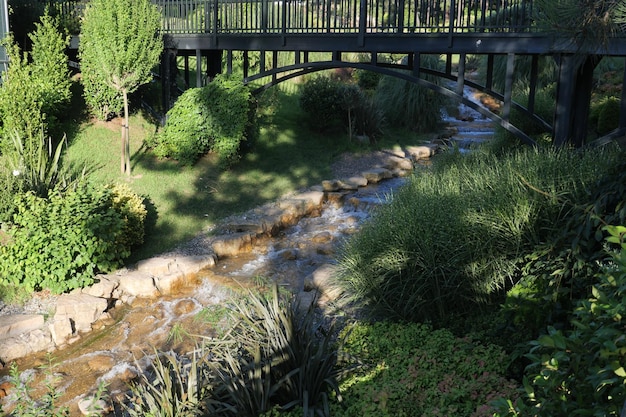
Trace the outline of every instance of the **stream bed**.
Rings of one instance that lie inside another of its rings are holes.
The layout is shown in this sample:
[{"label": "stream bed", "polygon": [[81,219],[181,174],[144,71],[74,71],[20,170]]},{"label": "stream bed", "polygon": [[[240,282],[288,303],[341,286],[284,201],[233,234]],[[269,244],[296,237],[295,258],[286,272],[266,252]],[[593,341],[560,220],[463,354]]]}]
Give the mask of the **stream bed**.
[{"label": "stream bed", "polygon": [[[33,397],[45,393],[37,382],[45,378],[44,366],[53,365],[51,369],[57,380],[57,391],[63,393],[56,404],[69,406],[72,417],[81,415],[77,405],[81,398],[94,393],[101,381],[106,382],[113,397],[123,395],[128,385],[149,363],[149,358],[156,350],[163,351],[188,352],[194,348],[192,338],[177,337],[186,333],[211,336],[215,330],[196,317],[206,307],[222,305],[237,289],[252,287],[261,283],[276,282],[296,293],[303,292],[305,278],[322,265],[335,263],[342,242],[356,231],[370,216],[374,208],[391,198],[393,191],[405,182],[406,178],[393,178],[371,186],[364,187],[343,196],[340,202],[327,202],[319,216],[303,218],[295,225],[280,232],[278,236],[264,239],[249,252],[219,261],[216,266],[180,286],[174,294],[153,299],[136,300],[131,307],[114,308],[109,318],[100,322],[94,330],[66,348],[48,354],[32,355],[17,362],[23,379],[33,378],[35,389]],[[463,148],[469,148],[490,138],[493,133],[493,124],[471,109],[461,106],[459,113],[462,119],[445,117],[445,121],[455,132],[451,138]],[[0,370],[0,384],[7,380],[8,368]],[[10,395],[4,399],[7,410],[16,399]]]}]

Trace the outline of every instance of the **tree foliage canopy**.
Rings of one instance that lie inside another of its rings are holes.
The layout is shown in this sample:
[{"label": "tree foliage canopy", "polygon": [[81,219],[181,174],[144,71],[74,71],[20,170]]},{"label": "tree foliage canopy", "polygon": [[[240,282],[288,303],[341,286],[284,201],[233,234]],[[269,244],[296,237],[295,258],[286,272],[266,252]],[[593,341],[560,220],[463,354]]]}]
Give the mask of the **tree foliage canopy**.
[{"label": "tree foliage canopy", "polygon": [[147,0],[93,0],[87,5],[82,26],[79,47],[83,75],[89,77],[95,76],[97,80],[103,80],[111,87],[120,92],[125,91],[130,93],[150,80],[150,72],[159,60],[163,48],[161,38],[158,33],[160,26],[160,14],[158,9]]}]

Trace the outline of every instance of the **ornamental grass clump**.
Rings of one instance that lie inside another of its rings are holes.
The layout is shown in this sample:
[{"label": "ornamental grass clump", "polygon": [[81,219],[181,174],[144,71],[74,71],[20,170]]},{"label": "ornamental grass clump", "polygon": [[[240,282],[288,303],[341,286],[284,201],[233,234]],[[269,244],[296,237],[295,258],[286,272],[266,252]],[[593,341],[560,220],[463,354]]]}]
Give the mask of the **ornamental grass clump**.
[{"label": "ornamental grass clump", "polygon": [[380,314],[405,320],[440,322],[453,313],[466,313],[485,303],[501,300],[502,290],[518,281],[524,258],[537,243],[547,240],[562,226],[572,205],[588,196],[590,189],[620,158],[619,153],[607,151],[585,152],[523,149],[500,157],[482,151],[468,156],[455,154],[435,162],[435,168],[430,172],[421,172],[395,194],[391,202],[379,209],[361,231],[347,242],[340,257],[339,285],[350,295],[347,299],[367,304]]},{"label": "ornamental grass clump", "polygon": [[219,341],[209,341],[211,350],[218,359],[210,363],[217,377],[212,400],[208,402],[211,415],[235,416],[255,416],[278,407],[283,410],[301,408],[304,416],[327,415],[331,399],[340,399],[338,379],[350,367],[338,367],[341,360],[337,329],[332,325],[327,325],[315,312],[313,305],[300,307],[296,301],[289,301],[278,292],[278,287],[274,284],[272,294],[268,297],[251,292],[244,301],[238,301],[232,312],[233,328]]},{"label": "ornamental grass clump", "polygon": [[[150,362],[148,369],[142,372],[139,379],[130,385],[130,392],[123,406],[128,416],[133,417],[153,416],[172,417],[198,416],[204,409],[204,402],[211,389],[209,370],[206,361],[210,355],[201,348],[189,355],[178,355],[172,352],[155,353]],[[137,368],[142,368],[137,362]]]}]

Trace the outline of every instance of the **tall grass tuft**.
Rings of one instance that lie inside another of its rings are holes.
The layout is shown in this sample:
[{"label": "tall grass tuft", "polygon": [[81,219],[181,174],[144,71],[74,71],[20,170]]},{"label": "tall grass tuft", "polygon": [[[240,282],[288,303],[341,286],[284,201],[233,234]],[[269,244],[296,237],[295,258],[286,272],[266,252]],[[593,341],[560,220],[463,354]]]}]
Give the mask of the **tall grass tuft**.
[{"label": "tall grass tuft", "polygon": [[219,341],[211,342],[212,350],[220,360],[211,363],[217,378],[214,398],[209,404],[210,415],[241,416],[255,416],[271,410],[277,405],[284,410],[302,408],[304,416],[328,415],[330,396],[340,399],[337,378],[348,369],[337,367],[340,357],[337,344],[337,332],[333,325],[326,325],[315,313],[314,304],[302,307],[295,301],[290,301],[280,294],[275,284],[270,298],[252,292],[244,302],[240,302],[234,307],[233,317],[236,321],[230,332]]},{"label": "tall grass tuft", "polygon": [[156,352],[150,369],[142,373],[139,381],[131,384],[127,402],[124,406],[126,413],[131,417],[155,416],[168,417],[198,416],[203,409],[204,402],[211,387],[207,370],[206,361],[208,353],[200,349],[196,352],[192,352],[191,357],[177,355],[173,353],[162,353]]},{"label": "tall grass tuft", "polygon": [[[417,84],[397,77],[383,75],[378,83],[374,96],[374,104],[383,114],[387,124],[393,126],[402,127],[420,132],[432,131],[441,120],[440,110],[446,102],[443,96]],[[426,55],[423,63],[426,67],[435,69],[442,64],[437,57]],[[439,83],[438,78],[431,76],[426,76],[427,80],[435,84]]]},{"label": "tall grass tuft", "polygon": [[538,243],[547,240],[561,228],[572,205],[586,197],[593,185],[619,158],[619,153],[607,151],[580,153],[569,151],[521,149],[499,158],[485,151],[466,156],[456,153],[436,161],[433,171],[420,173],[394,195],[390,204],[381,207],[359,233],[346,243],[341,256],[338,283],[349,295],[347,299],[367,304],[384,315],[406,320],[439,322],[452,313],[466,313],[497,298],[501,290],[517,281],[524,256]]}]

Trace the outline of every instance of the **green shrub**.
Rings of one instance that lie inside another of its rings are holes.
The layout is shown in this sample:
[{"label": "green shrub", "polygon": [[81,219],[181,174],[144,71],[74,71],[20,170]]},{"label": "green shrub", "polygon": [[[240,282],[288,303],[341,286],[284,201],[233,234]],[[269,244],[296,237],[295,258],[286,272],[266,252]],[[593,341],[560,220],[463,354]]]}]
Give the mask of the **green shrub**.
[{"label": "green shrub", "polygon": [[584,201],[593,187],[620,159],[620,153],[610,151],[588,152],[582,155],[567,151],[540,151],[527,148],[501,157],[477,152],[468,156],[451,154],[448,161],[438,158],[433,172],[421,173],[395,193],[391,202],[378,209],[369,222],[347,242],[340,257],[340,271],[338,282],[350,299],[367,304],[372,308],[389,316],[414,321],[430,320],[436,323],[452,313],[466,313],[486,302],[500,300],[504,286],[518,281],[526,254],[531,252],[537,243],[549,241],[566,222],[570,202]]},{"label": "green shrub", "polygon": [[605,229],[611,233],[607,241],[621,245],[621,251],[612,255],[612,261],[603,267],[603,272],[596,277],[597,281],[589,298],[578,303],[569,329],[559,330],[548,326],[546,333],[530,343],[530,350],[527,356],[530,362],[526,370],[524,402],[511,400],[499,402],[499,416],[569,416],[574,415],[597,416],[623,416],[623,406],[626,400],[624,385],[626,381],[626,339],[623,332],[626,313],[626,304],[624,300],[626,289],[626,226],[612,226]]},{"label": "green shrub", "polygon": [[110,187],[92,187],[84,185],[63,194],[57,191],[51,192],[47,199],[38,197],[31,192],[15,195],[15,211],[8,232],[8,242],[0,247],[0,284],[19,286],[31,291],[45,289],[58,293],[90,285],[97,272],[108,272],[119,266],[130,253],[129,238],[123,235],[128,230],[138,230],[139,226],[131,224],[128,214],[132,205],[124,204],[117,207],[115,201],[116,195]]},{"label": "green shrub", "polygon": [[354,73],[354,77],[355,77],[359,86],[360,87],[365,90],[375,90],[382,76],[380,73],[366,70],[356,69]]},{"label": "green shrub", "polygon": [[378,322],[374,324],[358,324],[346,330],[347,336],[344,348],[347,352],[359,358],[364,364],[363,370],[344,380],[340,386],[344,395],[344,403],[333,407],[331,416],[343,417],[377,416],[381,417],[440,416],[491,416],[493,412],[490,402],[499,397],[509,398],[516,395],[517,384],[505,378],[508,358],[501,348],[455,337],[445,329],[436,330],[425,324],[402,324],[386,322]]},{"label": "green shrub", "polygon": [[305,113],[305,117],[311,128],[317,131],[323,131],[338,127],[341,123],[341,104],[342,100],[340,92],[341,83],[325,76],[318,76],[309,80],[302,85],[300,92],[300,106]]},{"label": "green shrub", "polygon": [[160,157],[171,157],[185,164],[193,164],[203,155],[210,151],[216,153],[224,167],[239,160],[239,151],[243,142],[254,139],[255,128],[252,96],[248,88],[239,81],[222,76],[218,76],[205,87],[189,89],[182,94],[168,113],[165,126],[155,139],[154,153]]},{"label": "green shrub", "polygon": [[601,136],[606,134],[618,128],[620,119],[620,100],[615,97],[607,97],[606,99],[602,100],[598,107],[598,112],[596,128],[597,133]]},{"label": "green shrub", "polygon": [[119,236],[119,243],[126,247],[130,248],[141,245],[144,241],[145,229],[145,224],[147,216],[147,210],[143,199],[131,190],[129,186],[124,184],[117,184],[107,187],[111,189],[112,195],[112,208],[121,215],[123,222],[122,230]]},{"label": "green shrub", "polygon": [[108,120],[122,113],[123,107],[123,98],[121,94],[102,80],[99,79],[100,74],[94,73],[83,73],[81,79],[84,89],[84,98],[91,114],[95,116],[100,120]]}]

